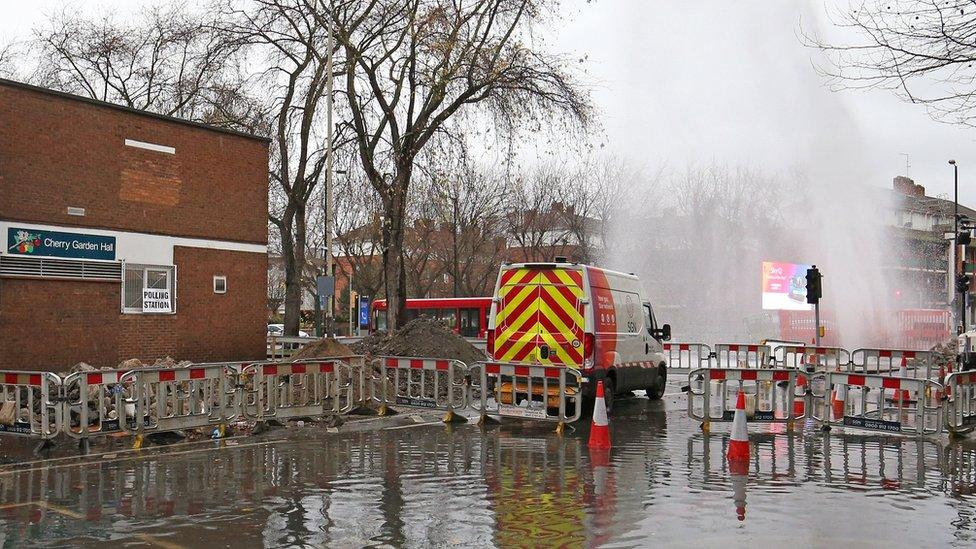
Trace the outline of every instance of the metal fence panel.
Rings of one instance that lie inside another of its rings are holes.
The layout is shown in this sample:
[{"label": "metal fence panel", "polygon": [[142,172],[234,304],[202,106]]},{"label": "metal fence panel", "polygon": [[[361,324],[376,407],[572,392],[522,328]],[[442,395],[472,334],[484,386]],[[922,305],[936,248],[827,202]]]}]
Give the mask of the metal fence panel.
[{"label": "metal fence panel", "polygon": [[710,367],[692,371],[689,376],[687,411],[690,418],[701,421],[706,431],[711,422],[731,422],[734,416],[737,393],[741,388],[746,394],[746,414],[748,421],[764,423],[785,423],[790,425],[797,420],[807,417],[808,406],[796,404],[805,401],[805,382],[808,375],[795,369],[714,368]]},{"label": "metal fence panel", "polygon": [[576,422],[582,415],[582,376],[578,369],[561,366],[548,366],[493,362],[479,362],[471,367],[471,407],[483,416],[490,415],[525,418],[556,422],[562,424]]},{"label": "metal fence panel", "polygon": [[60,401],[61,379],[55,374],[47,372],[0,371],[0,433],[42,439],[50,439],[57,435],[61,427],[63,406]]},{"label": "metal fence panel", "polygon": [[814,418],[825,425],[853,428],[872,431],[929,435],[941,433],[943,425],[941,400],[936,398],[943,386],[930,380],[872,374],[845,373],[827,371],[813,376],[811,385],[814,399],[823,403],[815,409]]},{"label": "metal fence panel", "polygon": [[241,374],[242,410],[244,416],[254,420],[285,419],[297,417],[315,417],[330,413],[344,413],[350,410],[354,404],[353,397],[354,373],[347,362],[329,358],[290,363],[260,363],[246,366]]}]

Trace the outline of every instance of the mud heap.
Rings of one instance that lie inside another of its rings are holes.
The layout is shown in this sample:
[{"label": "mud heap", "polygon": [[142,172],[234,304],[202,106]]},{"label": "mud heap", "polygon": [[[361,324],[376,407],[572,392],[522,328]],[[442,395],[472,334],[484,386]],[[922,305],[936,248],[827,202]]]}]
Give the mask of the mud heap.
[{"label": "mud heap", "polygon": [[339,342],[333,338],[324,338],[315,341],[304,346],[299,351],[288,357],[288,360],[299,360],[313,358],[338,357],[346,357],[358,354],[349,347]]},{"label": "mud heap", "polygon": [[391,335],[384,332],[377,332],[349,347],[357,354],[361,354],[371,358],[375,356],[392,356],[453,359],[472,364],[486,359],[485,354],[460,336],[449,331],[439,321],[426,317],[420,317],[405,324],[402,328]]}]

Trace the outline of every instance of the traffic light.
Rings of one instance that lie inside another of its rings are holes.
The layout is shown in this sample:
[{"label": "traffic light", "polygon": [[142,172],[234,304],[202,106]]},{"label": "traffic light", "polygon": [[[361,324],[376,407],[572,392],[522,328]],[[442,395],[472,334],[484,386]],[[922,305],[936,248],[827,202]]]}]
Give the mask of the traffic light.
[{"label": "traffic light", "polygon": [[961,274],[956,276],[956,288],[957,292],[962,293],[967,292],[970,286],[971,278],[968,274]]},{"label": "traffic light", "polygon": [[806,301],[810,304],[816,304],[822,296],[822,276],[815,264],[811,268],[807,269],[806,278]]}]

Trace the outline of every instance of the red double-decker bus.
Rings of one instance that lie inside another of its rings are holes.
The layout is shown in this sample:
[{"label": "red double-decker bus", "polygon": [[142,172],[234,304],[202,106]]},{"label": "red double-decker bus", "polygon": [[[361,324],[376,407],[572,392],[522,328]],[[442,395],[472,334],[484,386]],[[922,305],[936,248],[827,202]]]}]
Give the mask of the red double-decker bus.
[{"label": "red double-decker bus", "polygon": [[[449,329],[464,337],[485,338],[488,318],[492,301],[492,297],[468,297],[464,298],[442,298],[406,299],[406,311],[407,319],[411,320],[422,315],[442,321]],[[386,317],[387,303],[385,299],[378,299],[373,301],[371,314],[370,327],[371,333],[377,330],[386,330]]]}]

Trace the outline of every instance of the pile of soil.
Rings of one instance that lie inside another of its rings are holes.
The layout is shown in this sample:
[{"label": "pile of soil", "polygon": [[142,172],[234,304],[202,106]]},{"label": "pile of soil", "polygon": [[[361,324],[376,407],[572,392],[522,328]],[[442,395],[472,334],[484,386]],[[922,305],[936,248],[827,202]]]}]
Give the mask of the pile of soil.
[{"label": "pile of soil", "polygon": [[332,338],[324,338],[308,344],[292,355],[287,359],[290,361],[314,358],[337,357],[347,357],[357,354],[354,350]]},{"label": "pile of soil", "polygon": [[381,332],[374,333],[351,346],[353,351],[371,358],[377,356],[391,356],[452,359],[459,360],[469,364],[486,360],[486,355],[463,338],[444,327],[441,322],[427,317],[419,317],[407,323],[400,329],[391,335]]}]

